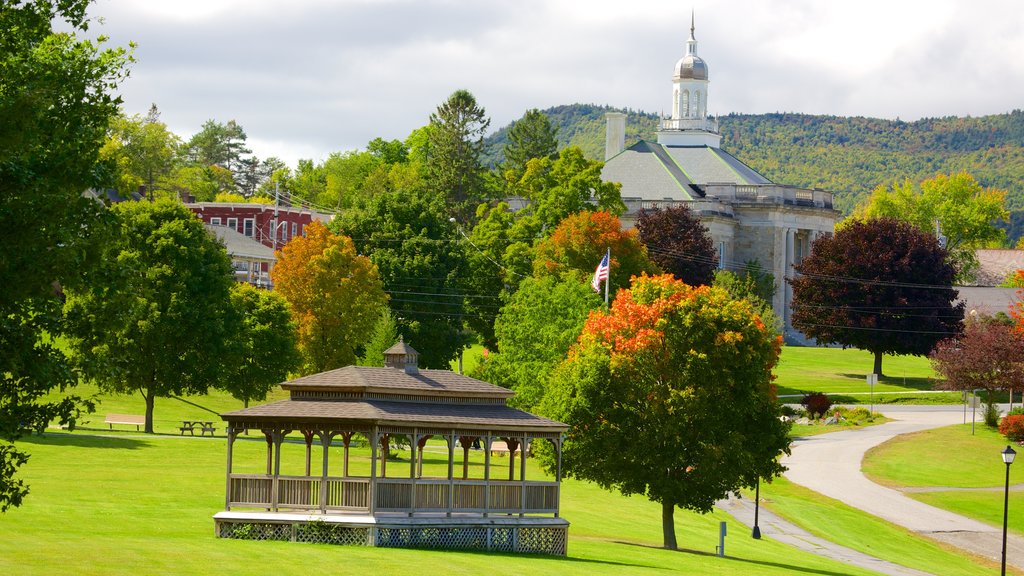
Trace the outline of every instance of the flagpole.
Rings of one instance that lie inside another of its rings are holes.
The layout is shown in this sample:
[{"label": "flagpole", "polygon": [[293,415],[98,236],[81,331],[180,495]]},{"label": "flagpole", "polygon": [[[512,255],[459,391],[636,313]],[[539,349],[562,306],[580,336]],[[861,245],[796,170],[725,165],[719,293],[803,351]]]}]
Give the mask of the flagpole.
[{"label": "flagpole", "polygon": [[607,248],[606,256],[608,260],[608,274],[605,280],[605,306],[607,310],[609,303],[609,298],[610,272],[610,263],[611,265],[610,256],[610,247]]}]

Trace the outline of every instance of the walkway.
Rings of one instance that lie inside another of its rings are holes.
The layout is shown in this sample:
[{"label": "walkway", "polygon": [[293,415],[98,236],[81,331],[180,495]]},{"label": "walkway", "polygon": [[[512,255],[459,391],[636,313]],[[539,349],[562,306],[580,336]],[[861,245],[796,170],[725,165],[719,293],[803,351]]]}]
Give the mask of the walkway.
[{"label": "walkway", "polygon": [[[909,498],[899,491],[872,483],[860,470],[865,451],[896,436],[933,428],[962,423],[964,416],[961,408],[956,406],[901,406],[878,408],[880,412],[895,420],[882,425],[797,439],[793,444],[792,455],[782,460],[789,470],[785,475],[791,481],[918,533],[999,563],[1001,550],[1001,529],[930,506]],[[1007,547],[1007,563],[1024,570],[1024,538],[1010,535]],[[912,574],[902,567],[865,564],[863,558],[852,557],[848,560],[843,560],[823,546],[821,554],[890,574]],[[762,524],[762,534],[777,539],[792,538],[790,525],[783,527],[781,533],[774,531],[772,522]],[[811,547],[793,543],[804,550]],[[996,453],[993,464],[1000,464]]]}]

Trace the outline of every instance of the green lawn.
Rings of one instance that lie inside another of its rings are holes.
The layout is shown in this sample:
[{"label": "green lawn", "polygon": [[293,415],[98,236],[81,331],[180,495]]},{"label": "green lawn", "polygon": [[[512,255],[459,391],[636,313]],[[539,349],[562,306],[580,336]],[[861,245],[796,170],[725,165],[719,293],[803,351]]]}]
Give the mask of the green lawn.
[{"label": "green lawn", "polygon": [[[869,451],[863,463],[864,473],[874,481],[891,486],[974,488],[989,488],[993,490],[916,492],[907,495],[923,502],[997,526],[1001,526],[1003,507],[1003,489],[1006,471],[1000,453],[1008,443],[997,431],[981,425],[975,426],[975,434],[971,436],[971,426],[967,424],[936,429],[897,437]],[[1008,520],[1009,528],[1013,531],[1024,534],[1024,514],[1011,513]],[[1011,491],[1009,510],[1024,510],[1024,492]],[[1024,482],[1024,467],[1018,463],[1010,467],[1010,485]]]},{"label": "green lawn", "polygon": [[[801,394],[805,392],[820,391],[830,394],[867,393],[871,390],[866,381],[866,376],[873,369],[873,355],[865,351],[854,349],[784,346],[776,371],[779,395]],[[883,361],[883,370],[885,374],[874,388],[875,393],[920,391],[932,389],[935,375],[927,358],[911,356],[884,356]],[[867,403],[866,397],[860,402]]]},{"label": "green lawn", "polygon": [[[223,438],[187,438],[133,434],[111,436],[55,433],[18,443],[33,455],[21,474],[33,490],[21,508],[9,510],[2,518],[3,536],[0,541],[0,574],[52,574],[73,565],[75,574],[217,573],[222,574],[307,574],[327,566],[346,574],[596,574],[871,574],[765,539],[758,542],[740,535],[745,533],[722,511],[705,516],[677,511],[677,534],[682,551],[660,550],[660,507],[642,498],[624,498],[587,483],[568,481],[564,484],[562,513],[571,523],[568,558],[442,551],[404,550],[215,539],[211,515],[223,508],[225,446]],[[235,457],[238,472],[262,467],[265,443],[255,440],[236,444]],[[733,523],[725,560],[713,555],[721,519]],[[302,445],[289,444],[282,459],[287,472],[302,465]],[[393,460],[388,467],[395,475],[404,472],[409,463]],[[353,460],[365,463],[366,451],[356,450]],[[427,464],[433,470],[442,466],[440,455]],[[528,477],[540,477],[531,461]]]}]

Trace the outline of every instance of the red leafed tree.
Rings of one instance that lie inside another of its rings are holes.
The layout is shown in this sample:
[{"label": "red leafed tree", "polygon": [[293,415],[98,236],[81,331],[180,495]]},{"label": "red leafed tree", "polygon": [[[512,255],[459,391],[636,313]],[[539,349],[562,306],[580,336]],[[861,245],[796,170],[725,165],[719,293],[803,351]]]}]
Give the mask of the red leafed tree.
[{"label": "red leafed tree", "polygon": [[986,402],[991,406],[994,401],[994,392],[1001,390],[1024,391],[1024,338],[1014,327],[998,322],[972,319],[966,323],[962,335],[939,342],[930,356],[934,369],[945,378],[936,387],[952,390],[966,390],[982,389],[986,391]]},{"label": "red leafed tree", "polygon": [[781,408],[775,397],[771,373],[780,353],[781,339],[763,323],[748,300],[731,298],[722,287],[693,287],[668,275],[649,277],[645,275],[635,278],[629,290],[620,290],[609,312],[592,311],[575,346],[553,375],[542,405],[544,413],[570,425],[562,455],[563,470],[570,475],[628,495],[641,494],[661,504],[664,547],[675,549],[674,509],[678,507],[704,513],[711,511],[715,502],[728,493],[783,472],[778,456],[789,448],[788,424],[780,420]]},{"label": "red leafed tree", "polygon": [[874,372],[882,375],[882,354],[928,355],[939,340],[959,333],[964,309],[964,303],[954,304],[958,294],[951,286],[956,272],[935,237],[908,223],[890,218],[880,218],[846,225],[831,237],[822,237],[815,241],[810,255],[794,267],[799,276],[787,280],[793,288],[793,326],[822,343],[838,344],[868,350],[874,354]]},{"label": "red leafed tree", "polygon": [[712,283],[718,263],[716,251],[712,240],[706,229],[700,221],[686,205],[679,205],[665,209],[641,210],[636,223],[640,241],[646,246],[649,256],[662,270],[691,285],[708,285]]},{"label": "red leafed tree", "polygon": [[574,277],[580,279],[589,279],[609,248],[611,252],[610,268],[611,294],[618,289],[628,287],[631,276],[658,271],[657,267],[648,257],[646,248],[639,241],[635,230],[623,230],[619,218],[606,212],[594,212],[586,211],[570,215],[561,222],[550,237],[538,243],[534,263],[534,275],[540,277],[551,275],[561,278]]}]

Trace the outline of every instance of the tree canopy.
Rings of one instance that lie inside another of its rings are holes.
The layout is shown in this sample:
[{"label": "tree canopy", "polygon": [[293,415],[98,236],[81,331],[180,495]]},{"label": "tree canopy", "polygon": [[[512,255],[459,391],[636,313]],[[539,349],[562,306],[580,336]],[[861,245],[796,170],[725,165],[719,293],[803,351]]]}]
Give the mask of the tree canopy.
[{"label": "tree canopy", "polygon": [[594,212],[586,211],[570,215],[560,223],[550,237],[537,242],[533,271],[535,276],[553,275],[559,277],[588,280],[609,248],[611,252],[610,270],[611,294],[617,289],[628,287],[630,276],[657,271],[657,267],[648,257],[646,249],[637,238],[636,230],[623,230],[619,218],[605,212]]},{"label": "tree canopy", "polygon": [[[120,48],[106,48],[103,41],[82,40],[78,35],[89,30],[88,0],[39,0],[0,4],[0,234],[4,251],[0,263],[0,390],[0,512],[20,505],[29,488],[14,475],[29,456],[12,444],[28,430],[41,431],[53,420],[70,423],[84,404],[78,398],[61,396],[77,381],[63,352],[55,346],[52,337],[61,332],[60,286],[77,287],[97,263],[106,217],[97,202],[83,197],[84,190],[106,183],[97,162],[108,124],[117,113],[120,100],[112,92],[126,75],[130,54]],[[61,32],[52,28],[55,21],[63,21]]]},{"label": "tree canopy", "polygon": [[359,348],[368,340],[387,302],[377,266],[368,258],[358,253],[351,238],[333,233],[319,221],[314,221],[306,227],[306,236],[296,236],[277,253],[277,261],[271,273],[276,292],[286,299],[298,329],[298,345],[302,358],[302,373],[308,375],[356,363]]},{"label": "tree canopy", "polygon": [[682,204],[664,209],[657,208],[640,210],[636,224],[640,241],[646,246],[649,256],[662,270],[691,285],[707,285],[712,283],[718,263],[717,251],[709,234],[703,225],[688,206]]},{"label": "tree canopy", "polygon": [[728,493],[783,472],[778,456],[789,451],[788,424],[780,421],[781,407],[775,398],[771,372],[780,352],[781,338],[773,335],[744,300],[734,300],[722,289],[706,286],[694,288],[668,275],[636,278],[629,290],[620,290],[609,312],[592,312],[567,360],[557,368],[544,401],[545,414],[569,424],[561,461],[567,475],[596,482],[605,489],[616,489],[625,495],[640,494],[661,504],[665,548],[676,548],[673,517],[676,506],[704,513]]},{"label": "tree canopy", "polygon": [[986,403],[991,407],[995,403],[995,392],[1007,390],[1019,391],[1024,390],[1024,336],[1017,332],[1012,325],[971,317],[965,323],[963,333],[957,337],[941,340],[930,355],[932,366],[943,378],[936,386],[941,389],[966,391],[975,390],[986,390]]},{"label": "tree canopy", "polygon": [[998,222],[1008,222],[1009,214],[1004,206],[1006,191],[983,187],[969,174],[961,172],[948,175],[940,174],[914,185],[909,179],[890,187],[880,186],[873,191],[867,201],[854,211],[853,219],[875,218],[885,216],[907,221],[925,232],[936,232],[936,223],[941,224],[941,233],[946,239],[946,247],[958,271],[957,281],[961,283],[972,280],[978,264],[974,250],[994,243],[999,247],[1005,239],[1005,231],[997,227]]},{"label": "tree canopy", "polygon": [[507,129],[507,142],[503,147],[505,160],[504,169],[512,171],[515,178],[519,178],[525,172],[527,164],[531,159],[548,158],[554,157],[558,148],[557,127],[553,125],[548,117],[537,109],[531,109],[526,111],[523,117],[516,121]]},{"label": "tree canopy", "polygon": [[413,191],[399,190],[379,194],[367,199],[359,209],[350,210],[330,223],[332,230],[352,236],[359,253],[366,255],[377,267],[385,289],[390,296],[390,306],[405,340],[419,351],[421,367],[446,368],[465,346],[466,336],[462,330],[465,313],[465,295],[460,288],[466,272],[465,248],[457,239],[458,229],[450,221],[442,198]]},{"label": "tree canopy", "polygon": [[146,404],[145,431],[153,432],[154,399],[172,395],[201,394],[222,381],[221,359],[230,354],[232,315],[229,298],[234,274],[226,251],[185,206],[168,200],[153,202],[123,202],[111,208],[119,223],[119,235],[104,246],[102,265],[82,290],[70,290],[66,310],[68,318],[68,339],[84,372],[109,391],[141,394]]},{"label": "tree canopy", "polygon": [[794,267],[799,276],[788,280],[793,290],[792,326],[822,343],[852,346],[874,353],[874,373],[882,375],[882,354],[927,355],[939,340],[959,334],[965,304],[956,302],[957,292],[951,288],[956,271],[934,236],[906,222],[890,218],[880,218],[861,222],[854,222],[836,232],[834,236],[824,236],[815,241],[810,255]]},{"label": "tree canopy", "polygon": [[429,151],[425,160],[426,180],[429,189],[445,198],[453,216],[463,223],[467,223],[474,213],[477,204],[487,197],[483,168],[480,157],[483,147],[483,137],[490,123],[483,108],[478,105],[474,96],[468,90],[457,90],[430,115],[430,129],[427,133]]}]

